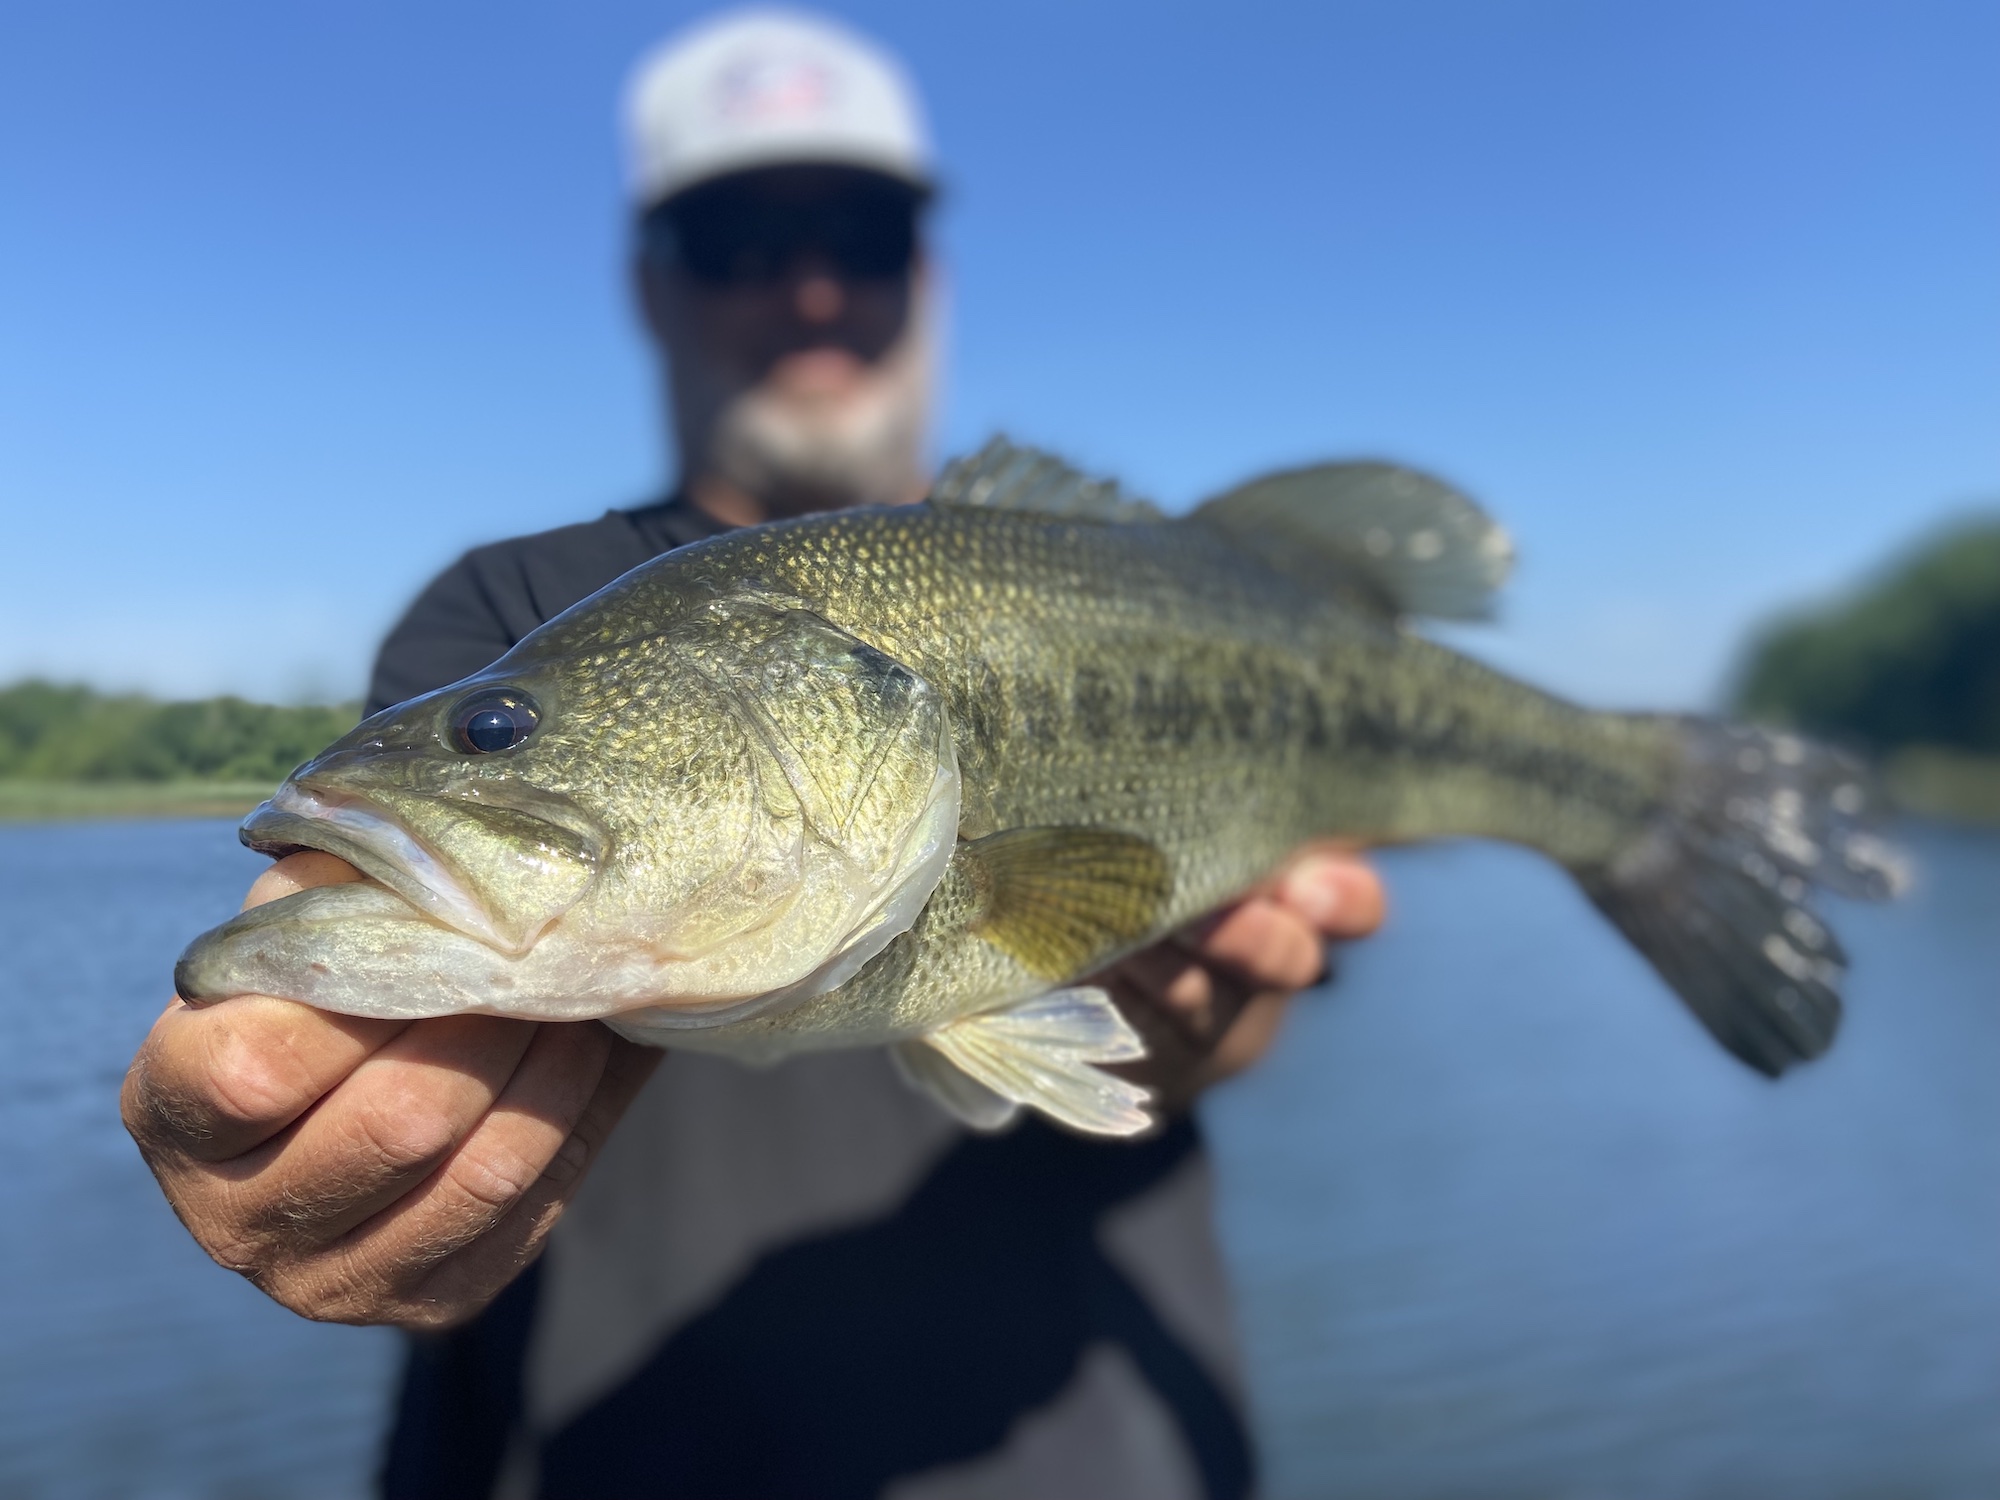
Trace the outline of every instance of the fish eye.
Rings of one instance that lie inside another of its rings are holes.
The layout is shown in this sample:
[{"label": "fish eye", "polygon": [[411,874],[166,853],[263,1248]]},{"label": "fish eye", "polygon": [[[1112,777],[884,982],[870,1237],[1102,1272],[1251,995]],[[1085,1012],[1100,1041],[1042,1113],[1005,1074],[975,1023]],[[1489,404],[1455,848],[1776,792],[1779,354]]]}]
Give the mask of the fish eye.
[{"label": "fish eye", "polygon": [[452,738],[457,748],[468,754],[488,754],[512,748],[527,739],[539,721],[539,710],[533,699],[518,690],[506,689],[485,691],[467,698],[457,706],[452,719]]}]

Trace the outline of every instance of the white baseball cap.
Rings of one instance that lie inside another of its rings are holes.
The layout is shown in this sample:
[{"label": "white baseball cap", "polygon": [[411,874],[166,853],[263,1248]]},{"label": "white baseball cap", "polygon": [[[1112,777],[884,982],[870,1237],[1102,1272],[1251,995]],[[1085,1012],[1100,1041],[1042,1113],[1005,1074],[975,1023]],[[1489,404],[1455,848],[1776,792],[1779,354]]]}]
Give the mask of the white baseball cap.
[{"label": "white baseball cap", "polygon": [[934,180],[931,148],[916,90],[897,61],[876,45],[835,22],[799,11],[759,8],[732,11],[698,24],[652,49],[634,69],[625,99],[630,189],[636,205],[648,208],[701,181],[752,168],[798,163],[833,163],[872,169],[929,190]]}]

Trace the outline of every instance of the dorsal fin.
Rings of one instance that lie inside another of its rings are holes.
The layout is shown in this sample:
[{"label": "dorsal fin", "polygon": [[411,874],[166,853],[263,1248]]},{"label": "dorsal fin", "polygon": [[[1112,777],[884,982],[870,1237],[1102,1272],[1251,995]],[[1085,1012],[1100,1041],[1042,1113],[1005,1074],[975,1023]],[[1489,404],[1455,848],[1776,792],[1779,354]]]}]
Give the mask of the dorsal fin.
[{"label": "dorsal fin", "polygon": [[1193,513],[1193,519],[1227,535],[1235,545],[1308,582],[1358,581],[1387,614],[1465,620],[1491,618],[1496,590],[1512,567],[1513,549],[1507,534],[1463,494],[1438,479],[1415,470],[1380,462],[1349,462],[1314,466],[1264,476],[1208,500]]},{"label": "dorsal fin", "polygon": [[1148,501],[1129,495],[1113,480],[1086,476],[1063,461],[1041,450],[1015,444],[998,434],[975,453],[950,463],[928,496],[932,504],[1029,511],[1078,520],[1113,523],[1159,520],[1164,514]]}]

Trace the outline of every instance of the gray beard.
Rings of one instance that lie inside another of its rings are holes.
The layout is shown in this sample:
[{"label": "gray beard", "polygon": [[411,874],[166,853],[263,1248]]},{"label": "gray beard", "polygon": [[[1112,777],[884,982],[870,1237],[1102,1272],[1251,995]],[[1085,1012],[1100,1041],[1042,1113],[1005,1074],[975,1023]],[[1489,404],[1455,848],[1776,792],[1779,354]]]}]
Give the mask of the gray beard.
[{"label": "gray beard", "polygon": [[860,390],[840,402],[808,402],[756,388],[718,395],[709,424],[704,467],[757,499],[774,516],[862,505],[902,503],[921,493],[926,474],[924,444],[929,418],[932,358],[929,335],[916,314],[896,345],[884,353]]}]

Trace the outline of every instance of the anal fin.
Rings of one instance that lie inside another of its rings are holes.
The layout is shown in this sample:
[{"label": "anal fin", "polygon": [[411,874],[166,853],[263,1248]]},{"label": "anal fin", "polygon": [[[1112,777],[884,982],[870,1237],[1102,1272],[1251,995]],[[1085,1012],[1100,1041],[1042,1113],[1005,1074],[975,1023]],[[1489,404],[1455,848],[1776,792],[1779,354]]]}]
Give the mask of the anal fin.
[{"label": "anal fin", "polygon": [[896,1048],[897,1062],[906,1079],[930,1095],[949,1112],[977,1130],[995,1130],[1009,1122],[1019,1106],[1031,1107],[1082,1133],[1118,1136],[1135,1135],[1156,1123],[1146,1107],[1151,1095],[1142,1087],[1104,1071],[1097,1064],[1138,1060],[1146,1054],[1143,1043],[1102,988],[1085,986],[1053,991],[1012,1006],[963,1018]]}]

